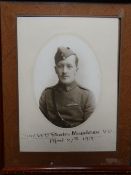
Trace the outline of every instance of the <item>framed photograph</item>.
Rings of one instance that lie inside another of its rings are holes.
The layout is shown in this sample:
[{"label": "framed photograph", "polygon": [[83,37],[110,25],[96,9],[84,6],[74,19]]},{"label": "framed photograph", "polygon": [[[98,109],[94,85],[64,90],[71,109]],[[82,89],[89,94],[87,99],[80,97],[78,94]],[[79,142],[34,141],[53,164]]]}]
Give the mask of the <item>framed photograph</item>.
[{"label": "framed photograph", "polygon": [[0,147],[1,159],[0,157],[1,173],[14,173],[19,172],[30,173],[64,173],[68,174],[85,173],[117,173],[131,171],[130,163],[131,161],[131,117],[131,95],[130,91],[131,83],[131,64],[130,60],[131,26],[130,22],[131,18],[131,4],[126,4],[70,3],[60,3],[10,2],[1,2],[1,89],[1,99],[0,104],[1,108]]}]

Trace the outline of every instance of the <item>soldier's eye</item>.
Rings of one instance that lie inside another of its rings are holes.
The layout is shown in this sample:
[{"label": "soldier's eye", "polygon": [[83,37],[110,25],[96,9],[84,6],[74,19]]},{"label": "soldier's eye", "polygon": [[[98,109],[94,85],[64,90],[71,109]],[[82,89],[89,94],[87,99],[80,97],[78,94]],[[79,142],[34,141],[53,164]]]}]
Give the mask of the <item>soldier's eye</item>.
[{"label": "soldier's eye", "polygon": [[63,65],[59,64],[61,65],[56,66],[59,68],[63,68]]},{"label": "soldier's eye", "polygon": [[67,68],[71,69],[72,67],[72,65],[67,65]]}]

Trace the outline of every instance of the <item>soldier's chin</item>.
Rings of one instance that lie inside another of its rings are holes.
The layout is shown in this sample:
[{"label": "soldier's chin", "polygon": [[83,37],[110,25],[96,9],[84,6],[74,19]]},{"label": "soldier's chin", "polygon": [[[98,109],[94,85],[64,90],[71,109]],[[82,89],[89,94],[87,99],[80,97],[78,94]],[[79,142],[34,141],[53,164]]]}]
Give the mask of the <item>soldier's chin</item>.
[{"label": "soldier's chin", "polygon": [[62,83],[66,85],[68,85],[72,83],[72,81],[66,79],[62,79],[61,82]]}]

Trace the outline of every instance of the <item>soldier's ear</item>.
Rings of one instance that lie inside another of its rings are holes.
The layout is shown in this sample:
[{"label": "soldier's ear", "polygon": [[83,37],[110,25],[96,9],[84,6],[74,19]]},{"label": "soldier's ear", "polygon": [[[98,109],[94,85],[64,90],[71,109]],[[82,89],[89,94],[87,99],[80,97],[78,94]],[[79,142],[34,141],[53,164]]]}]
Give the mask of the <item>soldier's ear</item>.
[{"label": "soldier's ear", "polygon": [[56,66],[54,67],[55,69],[56,74],[57,74],[57,70]]}]

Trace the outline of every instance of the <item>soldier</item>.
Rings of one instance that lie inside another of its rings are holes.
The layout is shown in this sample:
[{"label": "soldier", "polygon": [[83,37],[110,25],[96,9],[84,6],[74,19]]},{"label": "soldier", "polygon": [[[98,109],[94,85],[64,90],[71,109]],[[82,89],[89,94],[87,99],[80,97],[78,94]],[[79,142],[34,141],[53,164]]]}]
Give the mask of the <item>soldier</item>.
[{"label": "soldier", "polygon": [[95,108],[95,104],[94,97],[92,93],[89,89],[86,89],[77,84],[75,80],[76,74],[78,70],[78,58],[76,54],[68,47],[59,47],[55,55],[55,70],[59,80],[57,84],[54,86],[46,88],[42,93],[39,102],[39,107],[41,111],[47,119],[57,126],[59,127],[66,128],[71,128],[79,125],[88,119],[89,117],[93,112]]}]

